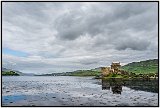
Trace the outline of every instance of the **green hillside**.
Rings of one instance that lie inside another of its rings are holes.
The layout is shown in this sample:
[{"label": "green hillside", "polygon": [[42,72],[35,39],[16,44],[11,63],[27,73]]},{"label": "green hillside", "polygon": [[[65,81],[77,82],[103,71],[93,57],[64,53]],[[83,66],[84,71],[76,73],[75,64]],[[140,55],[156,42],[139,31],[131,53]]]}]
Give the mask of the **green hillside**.
[{"label": "green hillside", "polygon": [[101,72],[100,71],[86,70],[76,70],[78,71],[70,72],[66,72],[66,75],[73,76],[96,76],[101,74]]},{"label": "green hillside", "polygon": [[133,62],[126,65],[122,66],[122,69],[128,71],[128,72],[132,72],[138,74],[143,74],[154,73],[158,73],[158,59],[152,59],[154,60],[149,60],[137,62]]}]

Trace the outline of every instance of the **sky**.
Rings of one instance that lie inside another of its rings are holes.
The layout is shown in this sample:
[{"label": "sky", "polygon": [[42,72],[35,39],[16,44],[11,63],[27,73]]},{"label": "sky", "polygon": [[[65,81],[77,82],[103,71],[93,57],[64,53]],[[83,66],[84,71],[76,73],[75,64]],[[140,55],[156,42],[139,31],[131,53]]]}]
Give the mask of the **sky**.
[{"label": "sky", "polygon": [[109,66],[113,62],[121,62],[122,65],[132,62],[158,58],[158,3],[154,2],[3,2],[2,5],[2,66],[6,68],[18,70],[25,73],[34,73],[38,74],[47,73],[51,73],[68,72],[83,69],[91,69],[99,67]]}]

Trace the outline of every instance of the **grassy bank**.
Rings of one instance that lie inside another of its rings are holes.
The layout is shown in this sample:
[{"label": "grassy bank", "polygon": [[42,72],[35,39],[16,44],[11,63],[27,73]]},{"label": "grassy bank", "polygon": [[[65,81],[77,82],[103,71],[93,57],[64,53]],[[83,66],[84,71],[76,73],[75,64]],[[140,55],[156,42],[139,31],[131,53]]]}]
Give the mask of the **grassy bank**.
[{"label": "grassy bank", "polygon": [[[150,74],[130,74],[126,75],[118,74],[110,74],[106,76],[102,77],[103,79],[116,78],[130,79],[138,79],[136,78],[141,79],[147,79],[154,78],[158,78],[158,74],[148,73]],[[98,78],[98,77],[97,76],[97,78]]]}]

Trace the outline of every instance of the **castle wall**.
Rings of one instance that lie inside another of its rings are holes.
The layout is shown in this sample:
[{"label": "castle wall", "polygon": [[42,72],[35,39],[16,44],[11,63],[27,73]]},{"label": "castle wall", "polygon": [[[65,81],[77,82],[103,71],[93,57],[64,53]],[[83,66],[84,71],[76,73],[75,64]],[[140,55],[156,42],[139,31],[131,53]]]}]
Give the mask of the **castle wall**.
[{"label": "castle wall", "polygon": [[105,76],[109,74],[110,74],[110,67],[102,67],[101,69],[103,77],[104,76]]}]

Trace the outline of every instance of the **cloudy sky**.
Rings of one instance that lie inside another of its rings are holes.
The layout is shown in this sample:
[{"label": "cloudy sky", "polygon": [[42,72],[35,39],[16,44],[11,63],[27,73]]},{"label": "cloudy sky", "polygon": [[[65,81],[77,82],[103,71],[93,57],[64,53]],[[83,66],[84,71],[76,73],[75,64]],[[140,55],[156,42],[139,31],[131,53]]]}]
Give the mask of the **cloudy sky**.
[{"label": "cloudy sky", "polygon": [[24,72],[29,73],[38,73],[36,74],[47,73],[64,72],[71,71],[81,69],[89,69],[104,66],[109,66],[113,62],[121,62],[123,65],[130,62],[158,58],[158,11],[158,3],[150,2],[127,2],[87,2],[65,2],[67,3],[59,2],[13,2],[3,2],[2,7],[2,49],[3,67],[14,69]]}]

